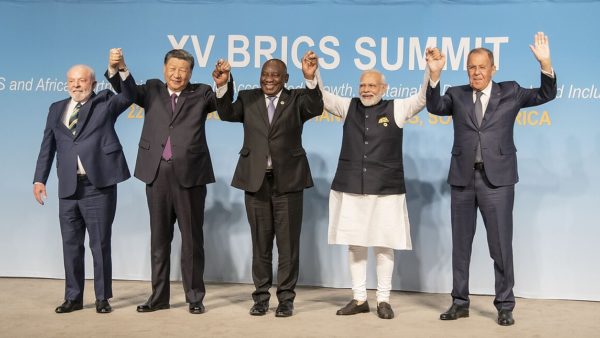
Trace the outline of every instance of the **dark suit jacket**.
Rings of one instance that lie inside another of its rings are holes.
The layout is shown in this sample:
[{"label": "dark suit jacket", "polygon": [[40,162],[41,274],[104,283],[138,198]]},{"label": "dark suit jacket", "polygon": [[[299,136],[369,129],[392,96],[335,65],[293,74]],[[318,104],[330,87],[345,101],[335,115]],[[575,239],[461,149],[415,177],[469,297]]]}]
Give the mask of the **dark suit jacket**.
[{"label": "dark suit jacket", "polygon": [[119,82],[123,90],[121,94],[115,95],[111,90],[104,90],[91,96],[89,100],[80,108],[75,137],[62,121],[70,99],[55,102],[50,106],[48,116],[34,176],[34,181],[46,184],[55,154],[57,155],[57,173],[59,180],[58,198],[65,198],[74,194],[77,186],[77,156],[79,156],[90,182],[98,189],[116,184],[130,178],[130,173],[119,140],[114,128],[117,117],[133,103],[135,92],[135,82],[131,74],[124,82],[117,76]]},{"label": "dark suit jacket", "polygon": [[[205,124],[208,113],[216,110],[215,94],[210,86],[203,84],[189,84],[181,93],[177,101],[176,111],[172,114],[170,96],[165,83],[157,79],[151,79],[142,85],[138,85],[135,103],[145,109],[144,123],[140,140],[134,176],[147,184],[151,184],[155,179],[167,137],[171,135],[173,169],[177,180],[180,186],[187,188],[215,182],[213,170],[205,133]],[[115,90],[119,91],[118,84],[114,76],[110,79],[106,73],[105,75]]]},{"label": "dark suit jacket", "polygon": [[473,89],[467,85],[449,88],[444,96],[440,96],[440,83],[434,88],[428,87],[427,94],[427,108],[430,113],[437,115],[451,115],[453,120],[454,134],[454,140],[448,183],[457,186],[466,186],[473,175],[473,167],[478,139],[481,138],[481,148],[486,176],[493,185],[498,186],[512,185],[518,182],[518,178],[516,149],[513,137],[513,131],[516,117],[521,108],[539,105],[547,102],[555,98],[557,92],[556,77],[552,78],[542,73],[541,80],[541,88],[527,89],[519,86],[517,82],[511,81],[497,83],[493,82],[489,102],[480,127],[477,126],[477,122],[474,112]]},{"label": "dark suit jacket", "polygon": [[322,114],[323,104],[320,89],[297,89],[289,90],[284,88],[279,98],[272,123],[269,123],[265,97],[261,89],[239,91],[236,102],[232,104],[233,90],[228,90],[224,97],[217,100],[217,107],[220,118],[225,121],[236,122],[242,122],[244,127],[244,142],[232,182],[232,186],[250,192],[255,192],[259,190],[264,179],[267,165],[267,157],[270,152],[274,174],[275,184],[279,193],[300,191],[313,185],[305,150],[303,150],[301,136],[304,122],[311,118]]}]

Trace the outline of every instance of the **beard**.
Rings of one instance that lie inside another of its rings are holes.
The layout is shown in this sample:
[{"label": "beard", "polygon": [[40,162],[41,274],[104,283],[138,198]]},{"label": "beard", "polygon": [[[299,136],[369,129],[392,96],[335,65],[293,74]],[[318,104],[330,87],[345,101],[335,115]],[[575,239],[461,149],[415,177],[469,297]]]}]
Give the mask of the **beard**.
[{"label": "beard", "polygon": [[373,106],[380,102],[382,98],[382,95],[374,95],[373,97],[369,98],[363,98],[361,95],[359,98],[362,104],[366,107]]},{"label": "beard", "polygon": [[90,97],[92,93],[92,89],[83,89],[85,90],[77,91],[70,91],[69,94],[72,99],[77,102],[81,102],[86,101]]}]

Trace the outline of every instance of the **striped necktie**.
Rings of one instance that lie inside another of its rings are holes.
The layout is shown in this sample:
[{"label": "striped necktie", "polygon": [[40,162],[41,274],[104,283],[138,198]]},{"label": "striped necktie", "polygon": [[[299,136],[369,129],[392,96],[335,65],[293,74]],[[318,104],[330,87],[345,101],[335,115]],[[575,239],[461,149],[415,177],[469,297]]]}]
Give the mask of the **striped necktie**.
[{"label": "striped necktie", "polygon": [[78,116],[80,109],[83,105],[79,102],[78,102],[71,113],[69,117],[67,128],[68,127],[71,131],[74,136],[76,133],[76,128],[78,120]]}]

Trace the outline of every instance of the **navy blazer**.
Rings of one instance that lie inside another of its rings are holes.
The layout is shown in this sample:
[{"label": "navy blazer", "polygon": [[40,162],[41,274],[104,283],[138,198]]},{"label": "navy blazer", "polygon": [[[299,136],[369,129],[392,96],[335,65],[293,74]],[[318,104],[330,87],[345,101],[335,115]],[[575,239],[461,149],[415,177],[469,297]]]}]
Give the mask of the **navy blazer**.
[{"label": "navy blazer", "polygon": [[554,78],[541,73],[541,87],[530,89],[521,87],[517,82],[511,81],[497,83],[493,81],[489,101],[480,127],[478,127],[474,111],[473,90],[470,86],[466,85],[449,88],[444,95],[440,96],[440,83],[434,88],[428,86],[426,98],[427,108],[431,114],[440,115],[451,115],[453,120],[454,136],[451,163],[448,178],[448,184],[456,186],[467,186],[472,177],[478,139],[480,138],[483,163],[486,175],[491,184],[495,186],[503,186],[512,185],[518,182],[517,158],[513,135],[515,120],[521,108],[540,105],[554,99],[557,93],[556,74]]},{"label": "navy blazer", "polygon": [[121,94],[116,95],[111,91],[107,89],[92,95],[79,111],[78,121],[75,136],[63,123],[64,113],[68,106],[70,98],[53,103],[50,107],[38,158],[33,181],[46,184],[55,154],[57,158],[56,164],[59,183],[58,192],[59,198],[67,198],[75,193],[77,185],[77,155],[79,157],[90,182],[97,188],[107,187],[123,181],[129,178],[130,174],[119,139],[114,128],[117,117],[131,105],[135,98],[135,82],[131,74],[125,81],[121,81],[123,90]]},{"label": "navy blazer", "polygon": [[312,179],[306,153],[302,146],[302,141],[301,137],[304,123],[311,118],[321,115],[323,111],[323,102],[320,89],[283,89],[279,98],[272,122],[269,124],[265,94],[259,89],[239,91],[237,99],[232,105],[233,90],[228,89],[224,97],[217,99],[218,114],[223,121],[242,122],[244,129],[244,141],[232,182],[232,186],[250,192],[255,192],[259,190],[263,182],[267,165],[267,156],[271,155],[276,187],[280,193],[300,191],[313,185]]}]

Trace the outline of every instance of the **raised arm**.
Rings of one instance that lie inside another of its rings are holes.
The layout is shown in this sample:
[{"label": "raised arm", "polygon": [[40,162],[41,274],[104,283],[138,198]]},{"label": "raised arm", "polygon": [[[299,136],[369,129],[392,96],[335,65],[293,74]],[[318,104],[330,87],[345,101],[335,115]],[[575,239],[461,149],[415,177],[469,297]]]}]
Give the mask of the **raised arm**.
[{"label": "raised arm", "polygon": [[235,103],[232,103],[234,94],[233,79],[231,76],[231,67],[228,61],[221,59],[219,59],[216,64],[214,69],[212,75],[217,87],[216,94],[216,109],[220,119],[224,121],[233,122],[243,122],[244,114],[244,103],[238,92],[238,97]]},{"label": "raised arm", "polygon": [[[129,74],[129,72],[124,60],[124,56],[121,48],[111,48],[109,55],[109,61],[107,70],[104,75],[113,88],[117,93],[121,93],[123,91],[122,84]],[[133,97],[134,103],[143,108],[145,107],[144,101],[145,99],[145,93],[146,85],[135,85],[135,81],[133,81],[135,87],[132,88],[136,91],[132,95],[126,94],[129,97]],[[119,74],[119,76],[115,75]]]},{"label": "raised arm", "polygon": [[549,41],[547,36],[542,32],[538,32],[534,37],[533,45],[529,46],[536,59],[540,64],[541,68],[545,73],[552,74],[553,72],[551,61],[550,52]]},{"label": "raised arm", "polygon": [[129,72],[125,63],[123,54],[121,48],[112,48],[109,53],[109,72],[116,70],[119,74],[119,81],[120,93],[110,98],[109,107],[109,111],[115,120],[120,114],[121,114],[135,101],[136,95],[136,86],[135,81]]},{"label": "raised arm", "polygon": [[446,60],[444,54],[438,52],[434,52],[434,57],[430,57],[427,61],[428,67],[430,71],[430,80],[427,86],[426,97],[426,106],[429,113],[436,115],[452,115],[452,105],[451,98],[447,95],[441,96],[440,83],[440,76]]},{"label": "raised arm", "polygon": [[308,89],[313,89],[318,87],[322,94],[323,101],[325,110],[334,115],[344,118],[346,115],[351,102],[351,98],[340,97],[325,90],[318,68],[318,56],[313,52],[308,50],[303,59],[303,73],[304,71],[304,60],[306,60],[313,63],[307,67],[307,73],[305,73],[305,83]]},{"label": "raised arm", "polygon": [[536,59],[540,64],[541,70],[542,71],[540,88],[534,88],[530,89],[526,88],[520,88],[519,95],[520,103],[521,107],[527,107],[536,106],[547,102],[555,98],[557,94],[557,90],[556,77],[551,63],[549,41],[547,36],[542,32],[538,32],[534,37],[533,45],[529,46]]}]

